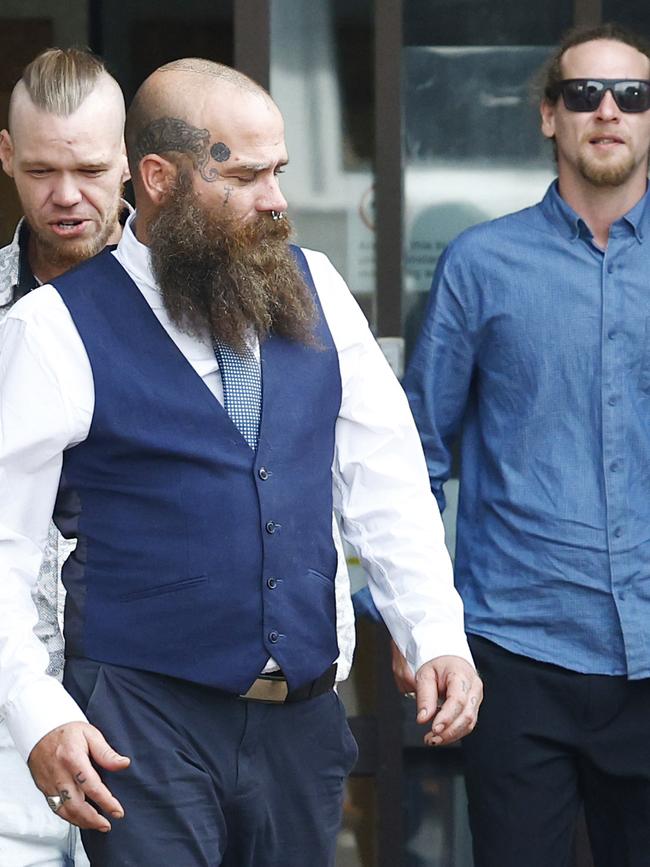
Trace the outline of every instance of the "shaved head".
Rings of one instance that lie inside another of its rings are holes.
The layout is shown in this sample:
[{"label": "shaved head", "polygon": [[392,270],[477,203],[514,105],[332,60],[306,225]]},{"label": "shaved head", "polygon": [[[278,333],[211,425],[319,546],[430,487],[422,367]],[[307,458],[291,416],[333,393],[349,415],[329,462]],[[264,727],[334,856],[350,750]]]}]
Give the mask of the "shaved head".
[{"label": "shaved head", "polygon": [[213,77],[231,84],[241,89],[257,93],[262,92],[268,95],[267,91],[251,78],[231,67],[201,58],[183,58],[166,64],[159,68],[156,72],[186,72]]},{"label": "shaved head", "polygon": [[225,114],[229,105],[242,96],[255,97],[273,104],[269,93],[249,77],[228,66],[200,58],[184,58],[165,64],[149,76],[137,91],[127,115],[125,135],[131,175],[136,181],[139,161],[146,155],[153,153],[169,156],[180,155],[189,158],[194,167],[202,169],[211,156],[206,150],[210,137],[206,127],[205,102],[208,97],[213,106],[222,106]]}]

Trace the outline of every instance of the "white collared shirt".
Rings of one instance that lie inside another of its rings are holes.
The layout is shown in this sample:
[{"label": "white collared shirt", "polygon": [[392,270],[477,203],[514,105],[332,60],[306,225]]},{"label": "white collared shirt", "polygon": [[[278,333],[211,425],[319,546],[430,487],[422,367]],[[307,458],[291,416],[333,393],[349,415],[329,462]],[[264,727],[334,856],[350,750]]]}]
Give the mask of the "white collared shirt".
[{"label": "white collared shirt", "polygon": [[[453,586],[451,564],[444,543],[442,524],[429,484],[421,445],[403,392],[371,334],[366,321],[343,280],[323,253],[304,251],[338,352],[343,397],[337,422],[332,476],[335,513],[340,515],[343,534],[357,551],[369,576],[372,595],[395,640],[414,669],[435,656],[453,654],[471,660],[463,629],[462,603]],[[53,286],[44,285],[16,303],[5,319],[0,344],[0,703],[17,746],[25,758],[43,735],[65,722],[85,719],[79,708],[56,680],[46,675],[47,653],[33,633],[36,616],[31,594],[45,546],[61,470],[63,451],[87,438],[94,409],[93,376],[85,349],[66,306]],[[168,319],[150,269],[148,249],[137,241],[129,219],[114,255],[132,278],[167,332],[217,397],[222,394],[218,366],[207,335],[202,340],[180,332]]]}]

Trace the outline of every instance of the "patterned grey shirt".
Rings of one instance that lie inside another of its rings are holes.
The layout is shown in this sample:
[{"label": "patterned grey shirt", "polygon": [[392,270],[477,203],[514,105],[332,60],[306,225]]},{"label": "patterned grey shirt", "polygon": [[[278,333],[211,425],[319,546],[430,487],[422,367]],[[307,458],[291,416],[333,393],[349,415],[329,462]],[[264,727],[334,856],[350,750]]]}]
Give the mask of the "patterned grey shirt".
[{"label": "patterned grey shirt", "polygon": [[[65,592],[60,581],[61,567],[76,544],[63,539],[58,532],[55,526],[51,523],[40,572],[33,596],[38,612],[39,619],[35,631],[48,649],[50,660],[48,670],[49,674],[61,679],[64,660],[64,645],[61,625]],[[16,299],[20,272],[20,236],[24,220],[20,220],[11,243],[0,250],[0,323]]]}]

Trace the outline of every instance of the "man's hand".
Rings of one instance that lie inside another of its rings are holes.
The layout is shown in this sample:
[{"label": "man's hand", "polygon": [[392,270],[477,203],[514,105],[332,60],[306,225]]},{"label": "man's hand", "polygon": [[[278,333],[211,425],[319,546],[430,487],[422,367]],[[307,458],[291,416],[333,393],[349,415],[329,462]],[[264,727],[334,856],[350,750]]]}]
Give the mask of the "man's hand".
[{"label": "man's hand", "polygon": [[108,744],[99,730],[87,723],[73,722],[64,725],[48,733],[33,748],[27,761],[36,785],[45,796],[60,796],[62,804],[56,815],[80,827],[106,832],[111,830],[110,822],[94,808],[88,799],[114,818],[123,818],[124,809],[102,782],[90,761],[108,770],[115,771],[127,768],[131,760],[116,753]]},{"label": "man's hand", "polygon": [[392,669],[397,689],[406,695],[414,692],[417,703],[417,723],[424,724],[433,719],[431,731],[424,738],[426,745],[448,744],[470,733],[476,725],[478,711],[483,695],[482,683],[474,668],[461,657],[451,656],[438,657],[423,664],[414,677],[405,658],[393,640],[391,644]]},{"label": "man's hand", "polygon": [[472,665],[462,658],[455,656],[441,656],[424,663],[416,673],[415,678],[417,709],[417,723],[424,724],[432,721],[431,731],[425,735],[424,740],[427,745],[449,744],[470,733],[476,725],[479,706],[483,697],[483,688],[481,680]]},{"label": "man's hand", "polygon": [[416,719],[421,725],[432,720],[431,731],[424,736],[424,742],[430,746],[453,743],[471,732],[476,724],[479,706],[483,700],[483,683],[473,667],[459,656],[439,656],[424,663],[414,677],[409,665],[396,643],[391,641],[393,676],[398,690],[406,695],[415,691],[418,711]]}]

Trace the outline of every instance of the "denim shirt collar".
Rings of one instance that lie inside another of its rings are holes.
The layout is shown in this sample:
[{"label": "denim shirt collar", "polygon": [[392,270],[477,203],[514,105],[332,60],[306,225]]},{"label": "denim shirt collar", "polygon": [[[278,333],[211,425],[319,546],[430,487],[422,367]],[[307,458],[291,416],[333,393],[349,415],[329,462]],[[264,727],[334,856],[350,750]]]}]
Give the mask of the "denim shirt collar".
[{"label": "denim shirt collar", "polygon": [[[542,212],[548,221],[565,237],[571,241],[575,241],[579,238],[593,238],[593,234],[587,224],[568,204],[559,194],[558,181],[556,178],[548,189],[540,205]],[[639,243],[643,242],[647,232],[646,225],[650,219],[650,209],[647,205],[650,192],[646,188],[646,192],[642,197],[630,210],[612,225],[610,232],[611,237],[633,234]]]}]

